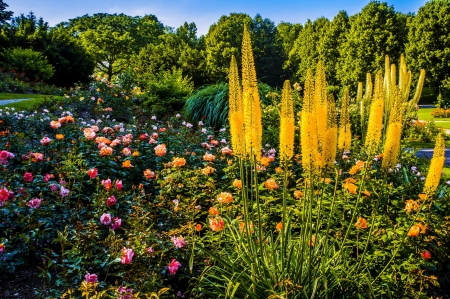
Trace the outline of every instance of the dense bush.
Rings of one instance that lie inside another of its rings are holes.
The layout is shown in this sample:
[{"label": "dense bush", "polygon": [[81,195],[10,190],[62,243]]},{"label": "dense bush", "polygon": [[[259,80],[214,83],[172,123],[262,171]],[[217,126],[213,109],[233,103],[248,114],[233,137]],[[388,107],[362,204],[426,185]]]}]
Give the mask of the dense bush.
[{"label": "dense bush", "polygon": [[27,78],[33,81],[45,80],[50,78],[54,74],[54,69],[47,59],[41,52],[34,51],[31,49],[27,49],[15,48],[4,50],[2,53],[3,66],[6,70],[11,71],[13,70],[19,73],[23,73]]}]

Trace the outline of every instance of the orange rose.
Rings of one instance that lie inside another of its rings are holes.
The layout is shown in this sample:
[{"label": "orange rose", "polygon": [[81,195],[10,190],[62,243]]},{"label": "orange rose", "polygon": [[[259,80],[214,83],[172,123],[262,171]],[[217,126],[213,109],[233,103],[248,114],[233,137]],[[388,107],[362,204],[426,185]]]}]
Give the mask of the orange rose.
[{"label": "orange rose", "polygon": [[233,182],[233,186],[238,189],[242,189],[242,181],[238,179],[235,179]]},{"label": "orange rose", "polygon": [[280,188],[279,187],[279,186],[274,179],[270,178],[271,179],[266,180],[264,183],[265,188],[272,191],[272,190]]},{"label": "orange rose", "polygon": [[367,224],[367,220],[365,218],[361,217],[360,216],[355,224],[355,226],[359,229],[366,229],[368,228]]},{"label": "orange rose", "polygon": [[228,204],[232,202],[233,202],[233,198],[231,193],[225,192],[221,192],[217,197],[217,201],[222,204]]},{"label": "orange rose", "polygon": [[165,144],[161,144],[159,145],[154,148],[155,152],[156,155],[159,156],[163,156],[165,155],[167,151],[166,146]]},{"label": "orange rose", "polygon": [[185,165],[186,164],[186,160],[184,158],[174,157],[172,162],[171,165],[175,167],[181,167]]}]

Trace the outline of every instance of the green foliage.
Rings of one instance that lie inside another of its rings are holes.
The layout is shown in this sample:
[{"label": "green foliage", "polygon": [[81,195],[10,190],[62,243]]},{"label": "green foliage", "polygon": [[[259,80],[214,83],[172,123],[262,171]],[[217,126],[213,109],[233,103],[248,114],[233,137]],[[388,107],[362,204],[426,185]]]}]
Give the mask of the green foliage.
[{"label": "green foliage", "polygon": [[[213,127],[217,130],[226,126],[228,122],[229,101],[228,83],[218,83],[216,84],[208,85],[198,90],[188,97],[183,110],[186,117],[195,124],[201,121],[207,126]],[[268,84],[259,83],[258,87],[260,94],[260,98],[263,104],[268,106],[272,103],[272,99],[269,95],[273,90]],[[266,129],[274,126],[278,128],[277,124],[272,122],[274,119],[273,117],[268,117],[268,121],[264,123],[263,128]],[[276,108],[270,107],[267,114],[273,114],[274,111],[278,120],[278,113]],[[263,111],[263,121],[266,114]]]},{"label": "green foliage", "polygon": [[202,88],[191,95],[186,101],[184,108],[184,113],[187,118],[194,123],[201,121],[207,126],[219,129],[227,125],[228,119],[228,102],[229,96],[227,83],[219,83],[217,84],[209,85]]},{"label": "green foliage", "polygon": [[92,17],[87,15],[70,20],[67,24],[62,24],[71,34],[77,37],[81,44],[96,62],[98,71],[107,74],[110,81],[114,76],[119,74],[122,70],[130,65],[130,59],[132,55],[138,53],[140,49],[149,43],[154,42],[159,35],[163,34],[163,26],[154,15],[147,15],[143,17],[132,17],[122,14],[94,14]]},{"label": "green foliage", "polygon": [[405,18],[395,12],[393,6],[389,6],[386,2],[371,1],[358,13],[350,17],[349,23],[350,29],[346,35],[346,39],[339,47],[340,58],[338,62],[337,73],[337,77],[341,84],[346,85],[355,84],[355,82],[365,82],[365,77],[368,72],[373,74],[378,70],[383,68],[385,61],[385,55],[389,55],[394,63],[404,51],[404,45],[406,41],[406,27]]},{"label": "green foliage", "polygon": [[191,77],[196,87],[203,85],[207,79],[205,69],[204,45],[203,40],[196,37],[196,28],[194,23],[189,24],[185,23],[182,27],[177,28],[176,32],[168,32],[159,36],[155,43],[150,43],[140,50],[139,53],[132,58],[132,67],[136,69],[137,76],[137,80],[143,79],[150,74],[156,75],[158,72],[170,70],[174,67],[182,71],[183,76]]},{"label": "green foliage", "polygon": [[53,75],[54,71],[53,67],[49,63],[47,59],[42,53],[27,49],[15,48],[11,50],[4,50],[1,54],[3,58],[3,62],[2,64],[5,69],[10,71],[14,70],[21,73],[24,73],[26,77],[33,81],[44,80],[49,79]]},{"label": "green foliage", "polygon": [[413,73],[417,73],[422,68],[426,70],[426,81],[428,86],[432,87],[435,92],[439,93],[445,86],[444,80],[449,79],[450,67],[450,53],[448,50],[450,47],[450,40],[448,37],[450,34],[450,3],[447,1],[430,1],[420,8],[415,17],[411,19],[409,23],[408,43],[406,45],[406,57],[413,70]]},{"label": "green foliage", "polygon": [[282,41],[277,38],[277,29],[273,22],[268,19],[263,19],[260,15],[256,15],[254,19],[245,14],[232,13],[228,16],[222,16],[217,23],[211,26],[205,38],[206,48],[206,60],[208,73],[212,82],[225,81],[228,73],[229,63],[233,54],[240,66],[241,58],[240,48],[242,41],[242,29],[244,24],[248,24],[252,39],[254,51],[254,57],[256,70],[261,81],[272,86],[281,85],[284,77],[282,73],[282,56],[283,48]]},{"label": "green foliage", "polygon": [[315,69],[316,66],[319,59],[319,54],[317,50],[318,45],[321,43],[321,39],[325,34],[330,22],[327,18],[322,17],[312,22],[309,20],[305,23],[302,30],[295,41],[294,45],[289,55],[288,66],[294,66],[296,70],[295,74],[295,78],[303,82],[305,78],[308,68]]},{"label": "green foliage", "polygon": [[142,105],[143,107],[160,116],[171,114],[176,111],[181,111],[185,103],[186,99],[193,91],[193,84],[190,78],[183,76],[181,70],[174,69],[170,70],[162,71],[155,75],[149,74],[145,81],[141,83],[145,91],[145,95],[142,100]]},{"label": "green foliage", "polygon": [[6,21],[10,20],[13,14],[14,13],[10,11],[6,11],[6,8],[9,7],[6,3],[3,2],[3,0],[0,0],[0,26],[4,24]]}]

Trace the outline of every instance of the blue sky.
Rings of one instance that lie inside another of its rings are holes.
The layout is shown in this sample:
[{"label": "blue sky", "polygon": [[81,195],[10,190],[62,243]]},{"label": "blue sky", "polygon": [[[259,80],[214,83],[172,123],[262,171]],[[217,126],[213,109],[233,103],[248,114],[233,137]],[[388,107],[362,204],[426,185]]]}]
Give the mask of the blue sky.
[{"label": "blue sky", "polygon": [[[166,26],[177,27],[181,25],[186,21],[196,23],[198,30],[198,35],[206,34],[210,25],[217,22],[222,15],[227,15],[232,12],[246,13],[253,17],[258,13],[265,18],[269,18],[277,24],[282,21],[294,23],[303,23],[308,19],[313,20],[322,16],[332,19],[340,10],[346,10],[349,15],[359,12],[369,1],[353,0],[334,1],[330,0],[303,1],[285,0],[272,1],[266,0],[230,0],[226,1],[208,0],[110,0],[3,0],[9,6],[8,10],[13,11],[15,16],[21,13],[27,14],[32,10],[37,17],[42,17],[52,26],[60,22],[87,14],[102,13],[122,13],[134,16],[138,15],[153,14]],[[395,10],[405,13],[410,12],[415,12],[427,2],[424,0],[389,0],[388,4],[393,5]]]}]

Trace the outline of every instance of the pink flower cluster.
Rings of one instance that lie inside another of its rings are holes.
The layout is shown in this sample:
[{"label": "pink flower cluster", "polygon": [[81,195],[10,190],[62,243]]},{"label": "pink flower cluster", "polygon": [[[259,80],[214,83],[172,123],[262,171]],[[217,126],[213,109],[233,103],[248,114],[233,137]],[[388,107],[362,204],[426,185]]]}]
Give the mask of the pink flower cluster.
[{"label": "pink flower cluster", "polygon": [[173,243],[176,248],[181,248],[185,246],[186,244],[186,242],[182,236],[177,237],[173,236],[175,237],[171,237],[173,238],[171,239]]},{"label": "pink flower cluster", "polygon": [[110,225],[112,230],[114,230],[120,227],[121,227],[122,222],[120,218],[116,217],[112,218],[110,214],[108,213],[104,213],[100,218],[100,222],[104,225]]},{"label": "pink flower cluster", "polygon": [[182,265],[182,264],[175,259],[172,259],[172,260],[168,267],[167,267],[170,273],[170,275],[175,275],[178,270]]},{"label": "pink flower cluster", "polygon": [[121,286],[117,291],[118,295],[117,299],[132,299],[133,297],[133,289],[131,288],[126,289],[125,287]]},{"label": "pink flower cluster", "polygon": [[121,251],[121,263],[124,264],[130,264],[134,255],[134,251],[131,249],[127,249],[125,246]]},{"label": "pink flower cluster", "polygon": [[33,209],[35,209],[39,208],[41,203],[44,200],[37,198],[35,198],[31,200],[27,203],[27,206]]},{"label": "pink flower cluster", "polygon": [[85,279],[87,283],[96,283],[98,280],[98,278],[96,274],[92,274],[88,273],[85,275]]},{"label": "pink flower cluster", "polygon": [[1,150],[3,151],[0,151],[0,165],[5,165],[5,166],[9,164],[8,159],[11,159],[15,157],[16,156],[12,153],[5,150]]}]

